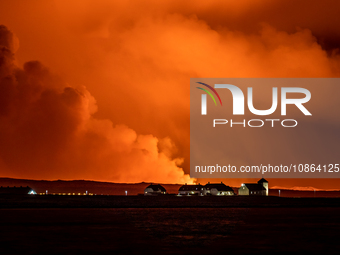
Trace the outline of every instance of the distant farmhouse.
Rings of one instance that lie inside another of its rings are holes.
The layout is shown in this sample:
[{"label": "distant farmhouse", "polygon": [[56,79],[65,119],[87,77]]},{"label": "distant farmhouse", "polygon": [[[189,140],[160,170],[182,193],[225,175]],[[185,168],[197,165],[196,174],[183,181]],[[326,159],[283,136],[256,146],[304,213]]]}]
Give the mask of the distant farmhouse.
[{"label": "distant farmhouse", "polygon": [[180,187],[178,194],[178,195],[182,196],[183,195],[189,195],[187,196],[193,195],[206,196],[204,195],[222,196],[226,196],[235,195],[235,194],[232,188],[222,183],[209,183],[209,182],[204,186],[200,185],[202,184],[194,185],[188,185],[186,184]]},{"label": "distant farmhouse", "polygon": [[212,183],[208,182],[205,186],[206,191],[206,195],[224,196],[228,196],[235,195],[234,191],[231,187],[227,186],[221,182],[222,183]]},{"label": "distant farmhouse", "polygon": [[238,191],[238,195],[260,196],[268,196],[268,181],[263,178],[256,183],[246,183],[242,184]]},{"label": "distant farmhouse", "polygon": [[166,189],[164,187],[159,184],[150,184],[144,191],[144,195],[148,196],[148,195],[152,196],[150,195],[162,195],[166,194]]},{"label": "distant farmhouse", "polygon": [[195,185],[189,185],[185,184],[179,188],[179,192],[178,195],[197,195],[201,196],[205,195],[205,190],[204,186],[200,185],[201,184]]},{"label": "distant farmhouse", "polygon": [[21,187],[23,186],[17,187],[5,187],[1,186],[0,189],[0,194],[8,194],[13,195],[11,194],[20,195],[32,195],[37,194],[33,189],[28,186],[26,187]]}]

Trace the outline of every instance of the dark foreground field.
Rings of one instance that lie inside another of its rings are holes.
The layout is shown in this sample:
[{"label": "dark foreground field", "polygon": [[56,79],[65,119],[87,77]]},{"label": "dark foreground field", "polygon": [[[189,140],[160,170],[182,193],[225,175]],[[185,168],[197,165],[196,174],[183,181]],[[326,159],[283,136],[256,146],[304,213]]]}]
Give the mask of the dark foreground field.
[{"label": "dark foreground field", "polygon": [[117,196],[41,196],[15,197],[1,196],[0,204],[0,254],[139,254],[281,254],[335,254],[339,254],[340,244],[340,199],[330,198],[230,197],[185,197],[167,196],[163,197]]},{"label": "dark foreground field", "polygon": [[36,195],[0,195],[0,209],[3,208],[226,208],[231,207],[235,208],[250,207],[334,207],[340,207],[340,198],[292,198],[270,196],[266,197],[232,196],[228,197],[204,196],[177,196],[173,195],[157,196],[73,196],[51,195],[44,196]]},{"label": "dark foreground field", "polygon": [[222,196],[218,197],[214,196],[177,196],[173,195],[157,196],[99,196],[85,196],[41,195],[27,195],[23,196],[15,195],[0,195],[0,208],[209,208],[248,207],[340,207],[340,198],[286,198],[273,196],[263,197],[235,196],[226,197]]},{"label": "dark foreground field", "polygon": [[339,254],[340,208],[129,208],[89,208],[67,209],[0,209],[0,246],[1,254],[304,254]]}]

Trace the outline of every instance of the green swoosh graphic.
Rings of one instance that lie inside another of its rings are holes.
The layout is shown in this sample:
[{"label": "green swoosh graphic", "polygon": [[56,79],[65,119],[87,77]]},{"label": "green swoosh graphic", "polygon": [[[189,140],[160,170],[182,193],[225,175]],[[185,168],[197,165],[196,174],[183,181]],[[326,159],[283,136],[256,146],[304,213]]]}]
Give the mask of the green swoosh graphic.
[{"label": "green swoosh graphic", "polygon": [[206,93],[210,95],[213,100],[215,104],[216,105],[217,105],[215,99],[211,93],[205,89],[200,87],[197,87],[197,88],[202,90],[206,92]]}]

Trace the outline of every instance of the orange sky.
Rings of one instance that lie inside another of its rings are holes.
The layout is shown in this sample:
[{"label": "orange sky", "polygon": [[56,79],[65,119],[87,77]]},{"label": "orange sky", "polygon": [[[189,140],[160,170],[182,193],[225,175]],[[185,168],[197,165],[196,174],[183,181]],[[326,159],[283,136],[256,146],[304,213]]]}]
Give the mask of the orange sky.
[{"label": "orange sky", "polygon": [[[0,176],[41,179],[89,179],[119,182],[132,182],[149,181],[169,183],[182,183],[189,181],[189,77],[339,77],[340,69],[339,45],[340,41],[339,20],[340,1],[245,0],[236,1],[186,1],[129,1],[51,1],[47,0],[17,1],[0,1],[0,24],[5,25],[0,30],[0,157]],[[273,186],[313,186],[317,188],[340,188],[340,180],[293,179],[289,180],[270,180]],[[235,187],[246,180],[222,180]]]}]

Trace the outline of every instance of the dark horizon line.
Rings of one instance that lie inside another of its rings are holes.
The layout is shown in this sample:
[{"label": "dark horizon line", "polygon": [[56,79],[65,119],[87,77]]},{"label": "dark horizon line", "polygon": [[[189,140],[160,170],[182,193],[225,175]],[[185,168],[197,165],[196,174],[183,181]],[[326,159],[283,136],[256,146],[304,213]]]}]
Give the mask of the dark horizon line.
[{"label": "dark horizon line", "polygon": [[[90,180],[81,179],[65,180],[60,179],[50,180],[46,180],[40,179],[42,180],[32,179],[27,179],[8,177],[0,177],[0,181],[3,180],[12,180],[23,181],[44,182],[85,182],[102,183],[122,185],[130,185],[147,184],[151,184],[172,185],[184,185],[186,184],[176,183],[169,183],[151,182],[141,181],[143,182],[125,183],[104,181]],[[290,191],[311,192],[321,192],[319,191],[326,192],[340,192],[340,189],[313,189],[315,190],[307,189],[306,190],[300,189],[295,189],[286,187],[282,188],[271,188],[269,187],[270,190],[286,190]],[[229,186],[233,188],[237,188],[239,187]],[[222,183],[220,182],[215,182],[218,183]],[[197,184],[192,184],[195,185]]]}]

